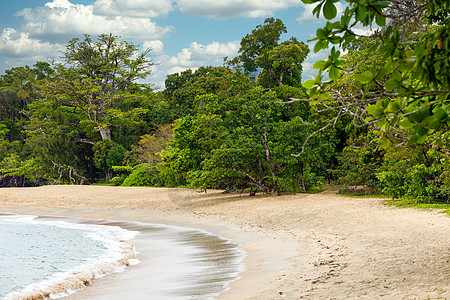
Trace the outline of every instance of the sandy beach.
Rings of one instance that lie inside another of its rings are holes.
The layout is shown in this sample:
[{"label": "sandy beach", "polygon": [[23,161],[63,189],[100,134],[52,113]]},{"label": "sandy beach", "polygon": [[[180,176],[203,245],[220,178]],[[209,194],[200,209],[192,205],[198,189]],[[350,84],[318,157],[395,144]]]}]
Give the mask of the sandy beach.
[{"label": "sandy beach", "polygon": [[[263,195],[252,197],[242,194],[223,194],[219,191],[209,191],[201,193],[185,189],[107,187],[94,186],[46,186],[34,188],[8,188],[0,190],[0,211],[23,214],[52,215],[142,222],[173,225],[201,229],[220,235],[242,245],[247,254],[244,261],[246,270],[240,274],[241,278],[232,283],[229,290],[220,295],[218,299],[450,299],[450,218],[438,212],[385,206],[381,199],[343,197],[330,192],[307,195],[303,194],[274,197]],[[109,293],[109,288],[126,279],[131,270],[100,279],[86,289],[67,298],[73,299],[89,299],[90,295]]]}]

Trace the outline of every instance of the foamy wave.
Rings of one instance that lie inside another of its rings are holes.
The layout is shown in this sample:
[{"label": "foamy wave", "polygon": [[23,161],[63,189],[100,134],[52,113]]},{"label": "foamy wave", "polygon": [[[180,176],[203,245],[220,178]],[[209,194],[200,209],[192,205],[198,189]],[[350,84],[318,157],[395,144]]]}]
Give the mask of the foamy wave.
[{"label": "foamy wave", "polygon": [[76,268],[66,272],[57,273],[50,279],[37,283],[30,284],[20,291],[15,291],[8,294],[3,298],[4,300],[41,299],[53,299],[69,295],[91,284],[92,280],[113,273],[122,271],[128,266],[137,264],[139,261],[136,257],[136,252],[134,246],[124,239],[131,239],[139,232],[126,230],[116,226],[94,225],[77,224],[58,221],[40,221],[34,216],[11,216],[5,221],[38,223],[47,225],[84,230],[90,238],[100,241],[105,245],[106,249],[105,253],[97,257],[93,257],[88,264]]}]

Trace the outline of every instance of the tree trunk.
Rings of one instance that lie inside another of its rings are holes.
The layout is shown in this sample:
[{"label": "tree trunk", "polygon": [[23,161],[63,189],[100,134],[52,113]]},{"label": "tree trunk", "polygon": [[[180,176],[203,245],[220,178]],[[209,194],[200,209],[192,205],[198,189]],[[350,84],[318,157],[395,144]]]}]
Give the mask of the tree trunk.
[{"label": "tree trunk", "polygon": [[279,192],[277,188],[275,187],[273,187],[270,193],[272,197],[273,196],[279,196]]},{"label": "tree trunk", "polygon": [[303,164],[302,162],[300,169],[301,176],[302,186],[303,193],[306,193],[306,189],[305,182],[304,173]]},{"label": "tree trunk", "polygon": [[99,130],[102,140],[111,140],[111,131],[107,128],[100,128]]}]

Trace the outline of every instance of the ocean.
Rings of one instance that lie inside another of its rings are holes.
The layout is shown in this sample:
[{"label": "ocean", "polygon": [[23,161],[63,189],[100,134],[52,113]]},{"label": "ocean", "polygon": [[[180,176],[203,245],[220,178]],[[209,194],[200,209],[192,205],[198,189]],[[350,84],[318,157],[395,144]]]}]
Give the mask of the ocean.
[{"label": "ocean", "polygon": [[213,299],[228,288],[229,283],[238,278],[238,273],[243,270],[242,261],[245,254],[237,245],[221,237],[200,230],[171,226],[132,222],[123,222],[107,220],[93,220],[74,218],[25,216],[9,214],[0,214],[0,298],[5,300],[24,299],[42,296],[49,299],[67,296],[91,284],[94,289],[98,278],[124,271],[127,266],[132,265],[122,278],[127,278],[125,287],[115,284],[97,293],[93,292],[91,299],[126,299],[130,294],[135,299]]}]

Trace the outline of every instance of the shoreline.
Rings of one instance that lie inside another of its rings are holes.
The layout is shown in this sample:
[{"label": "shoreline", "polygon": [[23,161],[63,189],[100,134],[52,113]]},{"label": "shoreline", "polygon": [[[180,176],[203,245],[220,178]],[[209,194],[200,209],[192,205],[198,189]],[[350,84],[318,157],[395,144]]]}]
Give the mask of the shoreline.
[{"label": "shoreline", "polygon": [[[22,215],[0,212],[1,224],[5,226],[6,233],[10,232],[11,241],[5,239],[14,246],[6,250],[2,244],[2,251],[6,256],[5,265],[7,272],[3,271],[1,275],[11,279],[13,283],[3,278],[2,282],[7,285],[2,290],[2,299],[49,299],[55,297],[60,298],[64,295],[70,295],[90,284],[94,278],[99,278],[115,273],[124,271],[125,267],[137,263],[133,246],[127,241],[136,235],[137,231],[129,231],[122,228],[111,226],[96,226],[95,222],[80,222],[81,219],[58,217],[42,217],[35,215]],[[14,241],[18,242],[21,247],[17,247]],[[15,269],[23,270],[17,274]],[[19,231],[12,229],[19,226]],[[13,262],[8,263],[9,257]],[[23,251],[27,251],[27,258]],[[12,253],[12,258],[7,254]],[[82,248],[76,248],[81,244]],[[43,266],[42,262],[46,262]]]},{"label": "shoreline", "polygon": [[[239,274],[240,279],[231,283],[229,290],[221,294],[217,299],[299,299],[303,298],[340,299],[374,299],[383,297],[389,299],[403,299],[450,298],[450,218],[436,212],[387,207],[379,199],[342,197],[329,193],[310,195],[303,194],[274,197],[261,195],[256,197],[236,194],[221,194],[219,190],[200,193],[185,189],[105,187],[91,186],[46,186],[35,188],[0,189],[0,211],[23,214],[53,215],[164,224],[204,230],[223,237],[241,245],[248,255],[244,258],[245,271]],[[95,282],[92,286],[65,299],[83,299],[81,292],[91,290],[105,290],[109,284],[117,284],[114,278],[108,276]]]}]

